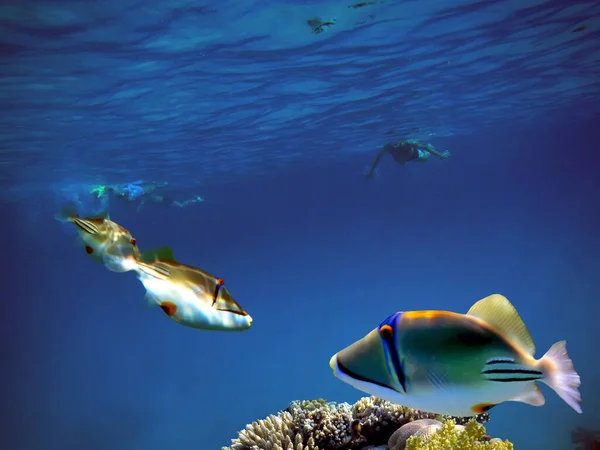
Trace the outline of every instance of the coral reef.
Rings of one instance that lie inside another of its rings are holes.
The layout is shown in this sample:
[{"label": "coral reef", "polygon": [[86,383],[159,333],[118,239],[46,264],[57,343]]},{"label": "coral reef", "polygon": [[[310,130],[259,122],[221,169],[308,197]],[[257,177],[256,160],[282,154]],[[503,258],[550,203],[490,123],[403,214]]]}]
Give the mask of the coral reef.
[{"label": "coral reef", "polygon": [[442,427],[442,423],[440,421],[433,419],[420,419],[408,423],[402,426],[392,434],[388,441],[388,445],[387,446],[388,450],[405,450],[407,440],[412,436],[424,436],[428,437],[438,431]]},{"label": "coral reef", "polygon": [[[483,423],[490,419],[487,413],[476,417],[477,421],[468,418],[456,419],[411,409],[391,403],[376,397],[364,397],[354,404],[329,402],[322,399],[307,401],[294,401],[284,410],[248,425],[238,433],[238,439],[233,439],[229,447],[223,447],[222,450],[358,450],[380,448],[385,449],[389,439],[396,430],[409,423],[425,419],[435,419],[440,421],[439,429],[441,434],[446,423],[452,423],[452,429],[463,429],[456,423],[467,423],[467,428],[477,426],[476,431],[481,435],[474,440],[478,442],[489,441],[489,437],[485,437],[485,430],[479,422]],[[430,437],[425,441],[414,440],[415,444],[422,445],[433,441],[437,433],[433,435],[433,429],[428,428],[428,432],[421,433],[422,437]],[[513,447],[482,446],[477,448],[483,450],[506,450]],[[461,433],[470,438],[471,434]],[[451,450],[459,447],[446,447]],[[439,446],[438,450],[447,449]],[[440,423],[446,420],[443,427]],[[421,439],[417,436],[410,439],[417,439]],[[421,448],[413,446],[413,450]],[[405,443],[408,436],[403,439]]]},{"label": "coral reef", "polygon": [[571,442],[576,445],[575,450],[600,450],[600,431],[591,430],[579,427],[572,430],[571,435]]},{"label": "coral reef", "polygon": [[410,437],[406,443],[406,450],[513,450],[513,445],[508,441],[502,441],[498,439],[486,440],[485,428],[474,420],[467,422],[465,426],[457,425],[454,420],[449,419],[444,422],[439,430],[434,433],[420,436],[416,434]]}]

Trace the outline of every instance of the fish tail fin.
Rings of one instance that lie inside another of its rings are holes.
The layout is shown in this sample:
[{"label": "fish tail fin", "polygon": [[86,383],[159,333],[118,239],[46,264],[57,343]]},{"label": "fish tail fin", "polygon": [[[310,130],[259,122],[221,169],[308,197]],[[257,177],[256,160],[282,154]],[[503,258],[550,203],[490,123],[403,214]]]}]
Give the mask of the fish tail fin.
[{"label": "fish tail fin", "polygon": [[78,216],[75,203],[70,201],[62,205],[58,212],[55,214],[54,218],[60,222],[64,223],[71,222],[73,218],[79,217]]},{"label": "fish tail fin", "polygon": [[572,361],[569,356],[566,349],[566,341],[559,341],[552,346],[540,360],[544,371],[545,377],[541,380],[550,387],[570,406],[581,415],[582,411],[580,404],[581,400],[581,395],[579,391],[579,387],[581,383],[580,377],[575,370]]}]

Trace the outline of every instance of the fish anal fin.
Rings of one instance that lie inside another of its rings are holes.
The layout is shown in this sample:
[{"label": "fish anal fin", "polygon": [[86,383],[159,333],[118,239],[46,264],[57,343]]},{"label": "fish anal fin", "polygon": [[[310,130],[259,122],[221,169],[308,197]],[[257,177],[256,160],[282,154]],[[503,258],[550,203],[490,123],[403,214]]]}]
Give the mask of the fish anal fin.
[{"label": "fish anal fin", "polygon": [[520,347],[529,355],[533,356],[535,352],[535,345],[531,336],[526,326],[516,310],[507,298],[499,294],[493,294],[475,303],[466,314],[478,318],[486,322],[497,331],[503,334],[514,344]]},{"label": "fish anal fin", "polygon": [[541,406],[545,404],[545,398],[542,392],[536,383],[535,382],[528,383],[527,389],[509,400],[525,403],[534,406]]},{"label": "fish anal fin", "polygon": [[148,309],[153,308],[157,306],[161,303],[160,300],[156,299],[156,297],[147,292],[144,297],[145,301],[146,301],[145,305]]},{"label": "fish anal fin", "polygon": [[168,246],[164,246],[157,248],[144,251],[140,257],[142,262],[151,263],[156,261],[171,262],[176,262],[173,253],[172,248]]}]

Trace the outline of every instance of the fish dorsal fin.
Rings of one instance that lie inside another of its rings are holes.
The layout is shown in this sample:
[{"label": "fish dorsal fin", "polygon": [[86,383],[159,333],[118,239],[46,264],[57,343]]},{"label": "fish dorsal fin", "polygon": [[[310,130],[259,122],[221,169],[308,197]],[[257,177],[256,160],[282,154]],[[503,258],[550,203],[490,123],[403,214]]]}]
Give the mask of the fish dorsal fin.
[{"label": "fish dorsal fin", "polygon": [[167,262],[176,262],[171,247],[167,246],[164,246],[159,248],[147,250],[143,252],[140,258],[142,262],[149,263],[158,261]]},{"label": "fish dorsal fin", "polygon": [[103,210],[91,217],[89,218],[92,219],[99,219],[103,220],[107,219],[110,220],[110,215],[108,210]]},{"label": "fish dorsal fin", "polygon": [[514,307],[507,298],[499,294],[493,294],[475,303],[466,314],[478,318],[484,321],[501,333],[514,344],[520,347],[530,355],[533,356],[535,352],[535,345],[527,328]]}]

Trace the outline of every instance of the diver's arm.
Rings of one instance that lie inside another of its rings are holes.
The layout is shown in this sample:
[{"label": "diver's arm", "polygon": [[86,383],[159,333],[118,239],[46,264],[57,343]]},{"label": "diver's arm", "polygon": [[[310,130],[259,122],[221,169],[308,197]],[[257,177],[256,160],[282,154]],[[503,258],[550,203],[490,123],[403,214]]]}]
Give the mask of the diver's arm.
[{"label": "diver's arm", "polygon": [[376,168],[384,154],[390,151],[389,145],[385,145],[378,153],[370,169],[366,175],[365,174],[366,178],[371,178],[373,175]]},{"label": "diver's arm", "polygon": [[430,144],[426,144],[426,150],[432,154],[435,155],[441,159],[446,159],[450,157],[450,152],[446,151],[442,152],[439,152],[434,146]]}]

